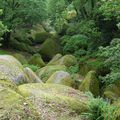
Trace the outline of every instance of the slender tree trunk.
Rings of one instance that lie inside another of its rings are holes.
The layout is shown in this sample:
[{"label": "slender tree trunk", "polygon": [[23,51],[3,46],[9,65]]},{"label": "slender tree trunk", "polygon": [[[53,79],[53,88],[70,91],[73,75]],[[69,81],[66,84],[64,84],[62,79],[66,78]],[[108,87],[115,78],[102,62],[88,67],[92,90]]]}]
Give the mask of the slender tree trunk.
[{"label": "slender tree trunk", "polygon": [[2,43],[4,48],[9,48],[10,40],[11,32],[6,32],[3,37],[4,38],[3,43]]}]

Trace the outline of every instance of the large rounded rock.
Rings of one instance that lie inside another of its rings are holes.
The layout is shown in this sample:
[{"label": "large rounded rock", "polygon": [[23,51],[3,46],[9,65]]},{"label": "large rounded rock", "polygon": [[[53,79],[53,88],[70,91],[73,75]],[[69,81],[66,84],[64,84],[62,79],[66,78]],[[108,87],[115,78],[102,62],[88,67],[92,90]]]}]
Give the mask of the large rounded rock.
[{"label": "large rounded rock", "polygon": [[48,79],[46,83],[58,84],[67,85],[65,86],[70,86],[73,87],[71,86],[75,83],[74,82],[71,77],[69,73],[64,71],[58,71],[54,73],[53,73],[51,77]]},{"label": "large rounded rock", "polygon": [[30,68],[26,67],[25,69],[24,67],[24,71],[27,76],[29,80],[30,81],[34,83],[42,83],[42,81]]},{"label": "large rounded rock", "polygon": [[60,65],[64,65],[68,67],[72,66],[76,64],[77,64],[77,59],[72,55],[66,55],[62,57],[58,62]]},{"label": "large rounded rock", "polygon": [[25,57],[26,56],[21,55],[23,54],[16,53],[12,55],[23,64],[27,64],[28,62]]},{"label": "large rounded rock", "polygon": [[43,43],[46,39],[54,37],[52,35],[52,34],[45,32],[39,32],[37,33],[36,33],[34,37],[34,41],[33,42],[37,44],[39,44]]},{"label": "large rounded rock", "polygon": [[16,84],[24,83],[28,82],[27,76],[26,76],[24,72],[23,67],[20,62],[13,57],[9,55],[0,55],[0,80],[9,80]]},{"label": "large rounded rock", "polygon": [[27,102],[23,97],[14,91],[8,88],[5,88],[0,85],[0,120],[39,120],[41,119],[39,114],[32,105]]},{"label": "large rounded rock", "polygon": [[[27,98],[27,99],[31,101],[40,113],[43,119],[44,120],[62,120],[65,118],[71,118],[70,120],[72,120],[72,118],[74,118],[78,117],[81,114],[79,113],[86,112],[88,109],[87,102],[87,98],[82,92],[78,91],[66,86],[54,84],[43,84],[36,83],[32,84],[27,84],[19,86],[19,90],[23,96]],[[78,119],[80,120],[80,118]]]},{"label": "large rounded rock", "polygon": [[56,54],[61,52],[60,47],[56,40],[49,38],[51,39],[47,39],[42,45],[41,44],[40,51],[39,50],[40,54],[43,54],[41,55],[45,58],[43,59],[51,59],[55,54],[56,56]]},{"label": "large rounded rock", "polygon": [[52,59],[52,61],[51,59],[47,65],[55,65],[58,60],[62,58],[62,55],[58,53],[58,54],[55,55]]},{"label": "large rounded rock", "polygon": [[88,91],[92,92],[95,96],[99,95],[99,82],[97,78],[96,77],[96,72],[95,71],[92,71],[88,72],[88,73],[85,78],[82,82],[79,87],[79,90],[84,91]]},{"label": "large rounded rock", "polygon": [[58,60],[54,62],[54,64],[59,65],[65,65],[66,67],[75,66],[73,65],[77,64],[77,59],[72,55],[66,55],[62,57]]},{"label": "large rounded rock", "polygon": [[44,67],[45,65],[45,64],[40,55],[39,54],[35,54],[30,58],[29,63],[30,64],[35,65],[40,67]]},{"label": "large rounded rock", "polygon": [[66,71],[66,67],[62,65],[55,65],[51,66],[46,66],[38,70],[36,73],[40,79],[44,82],[46,82],[49,78],[54,72],[62,70],[62,71]]}]

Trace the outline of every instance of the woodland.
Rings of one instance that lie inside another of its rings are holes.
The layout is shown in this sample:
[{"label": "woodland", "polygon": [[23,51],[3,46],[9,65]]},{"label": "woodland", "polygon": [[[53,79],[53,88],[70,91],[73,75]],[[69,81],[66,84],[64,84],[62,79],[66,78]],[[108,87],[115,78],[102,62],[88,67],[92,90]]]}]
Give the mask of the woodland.
[{"label": "woodland", "polygon": [[0,120],[120,120],[120,0],[0,0]]}]

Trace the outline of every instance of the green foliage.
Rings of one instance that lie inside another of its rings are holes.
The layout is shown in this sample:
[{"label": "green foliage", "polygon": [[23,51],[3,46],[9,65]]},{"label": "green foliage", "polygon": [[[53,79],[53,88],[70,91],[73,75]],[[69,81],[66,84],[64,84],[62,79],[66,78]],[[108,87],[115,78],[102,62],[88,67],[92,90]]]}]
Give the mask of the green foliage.
[{"label": "green foliage", "polygon": [[116,116],[115,112],[117,109],[118,108],[114,106],[109,104],[109,103],[102,98],[93,98],[93,96],[91,95],[89,95],[89,112],[88,113],[84,113],[83,116],[84,116],[89,120],[117,120],[117,114]]},{"label": "green foliage", "polygon": [[100,47],[100,51],[99,55],[105,59],[104,65],[108,67],[110,69],[110,73],[106,75],[106,76],[102,78],[104,82],[108,85],[112,84],[119,80],[120,80],[120,39],[116,39],[118,38],[114,39],[113,39],[110,45],[111,46],[104,47]]},{"label": "green foliage", "polygon": [[35,72],[40,69],[40,67],[35,65],[29,64],[25,64],[22,66],[27,67],[29,67],[31,69]]},{"label": "green foliage", "polygon": [[107,19],[113,19],[113,17],[117,19],[118,20],[120,20],[120,12],[119,14],[120,6],[120,1],[118,0],[101,0],[101,7],[99,8],[99,12],[101,12],[106,18]]},{"label": "green foliage", "polygon": [[74,0],[73,3],[73,4],[76,9],[78,14],[78,18],[84,19],[89,18],[93,18],[94,16],[94,12],[96,9],[94,8],[97,8],[98,4],[97,6],[97,1],[95,0]]},{"label": "green foliage", "polygon": [[45,14],[45,1],[41,0],[21,0],[17,1],[13,0],[0,0],[0,8],[4,9],[3,10],[3,14],[2,19],[4,21],[5,25],[7,25],[9,29],[11,29],[15,28],[15,27],[27,22],[31,23],[32,24],[37,22],[41,20],[43,20],[43,19],[45,15],[44,12]]},{"label": "green foliage", "polygon": [[62,44],[64,47],[63,48],[63,52],[69,54],[67,53],[71,53],[77,56],[81,56],[86,54],[86,52],[89,41],[88,37],[87,37],[83,35],[79,34],[80,35],[75,35],[71,37],[72,36],[64,36],[62,39]]},{"label": "green foliage", "polygon": [[[7,27],[3,25],[2,21],[1,20],[0,18],[0,40],[2,40],[2,38],[1,38],[3,34],[7,31]],[[0,15],[2,15],[2,10],[0,8]]]},{"label": "green foliage", "polygon": [[100,33],[98,26],[97,28],[96,24],[94,20],[83,20],[79,22],[77,22],[69,26],[66,32],[68,35],[81,34],[87,36],[89,39],[89,43],[90,43],[88,47],[90,52],[92,49],[94,50],[100,46],[100,39],[101,31]]},{"label": "green foliage", "polygon": [[71,74],[74,74],[79,72],[79,65],[75,64],[77,65],[71,66],[68,68],[67,67],[67,71]]}]

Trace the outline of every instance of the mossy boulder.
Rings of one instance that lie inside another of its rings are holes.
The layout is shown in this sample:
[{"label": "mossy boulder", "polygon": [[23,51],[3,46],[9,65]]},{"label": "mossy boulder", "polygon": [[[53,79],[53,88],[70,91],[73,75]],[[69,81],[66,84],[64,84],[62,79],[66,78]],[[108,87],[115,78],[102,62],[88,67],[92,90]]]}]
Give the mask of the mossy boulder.
[{"label": "mossy boulder", "polygon": [[60,84],[72,87],[72,86],[74,83],[74,82],[71,77],[69,73],[64,71],[56,71],[56,72],[52,74],[50,78],[46,81],[46,83],[59,84]]},{"label": "mossy boulder", "polygon": [[41,53],[44,58],[44,59],[48,60],[53,58],[52,57],[56,55],[56,54],[61,52],[60,47],[60,46],[57,42],[57,40],[49,38],[50,39],[45,40],[45,42],[41,45],[40,50],[39,49],[40,55]]},{"label": "mossy boulder", "polygon": [[23,54],[16,53],[12,55],[23,64],[27,64],[28,62],[25,57],[26,56],[21,55]]},{"label": "mossy boulder", "polygon": [[62,55],[58,53],[59,54],[57,54],[52,58],[53,59],[49,61],[47,65],[55,65],[58,60],[62,58]]},{"label": "mossy boulder", "polygon": [[114,85],[107,86],[104,91],[103,96],[111,100],[115,100],[119,98],[120,96],[120,84],[112,84]]},{"label": "mossy boulder", "polygon": [[15,91],[18,91],[17,85],[14,83],[8,80],[0,80],[0,86],[5,88],[9,88]]},{"label": "mossy boulder", "polygon": [[[86,112],[88,109],[87,102],[87,98],[82,92],[78,91],[66,86],[54,84],[43,84],[35,83],[33,84],[27,84],[19,86],[19,90],[24,97],[25,97],[32,102],[37,109],[40,113],[42,117],[42,119],[47,120],[58,120],[64,118],[65,116],[69,118],[74,116],[74,117],[79,116],[82,112]],[[72,112],[72,116],[71,115]]]},{"label": "mossy boulder", "polygon": [[30,64],[35,65],[40,67],[44,67],[45,65],[45,63],[42,59],[40,54],[35,54],[30,58],[29,63]]},{"label": "mossy boulder", "polygon": [[57,61],[56,60],[55,64],[64,65],[67,67],[74,66],[76,63],[77,65],[77,59],[72,55],[66,55],[64,56]]},{"label": "mossy boulder", "polygon": [[0,85],[0,120],[39,120],[41,119],[39,114],[36,110],[32,105],[33,104],[28,103],[23,97],[14,91],[8,88],[5,88]]},{"label": "mossy boulder", "polygon": [[37,44],[39,44],[43,43],[46,39],[54,37],[52,35],[52,34],[45,32],[40,32],[39,34],[39,32],[35,34],[34,37],[34,41],[33,42]]},{"label": "mossy boulder", "polygon": [[26,67],[25,69],[24,67],[24,71],[27,76],[29,80],[30,81],[34,83],[42,83],[42,81],[30,68]]},{"label": "mossy boulder", "polygon": [[23,69],[24,69],[21,63],[16,59],[12,56],[8,55],[0,55],[0,80],[9,80],[16,84],[25,83],[29,81],[27,78],[27,76],[25,74]]},{"label": "mossy boulder", "polygon": [[79,87],[79,90],[86,92],[87,91],[91,91],[89,92],[93,93],[93,95],[98,96],[99,94],[99,82],[96,76],[96,72],[95,71],[92,71],[88,72],[88,73],[82,82]]},{"label": "mossy boulder", "polygon": [[40,79],[44,82],[46,82],[49,78],[54,72],[62,70],[62,71],[66,71],[66,67],[63,65],[55,65],[51,66],[46,66],[38,70],[36,73]]}]

